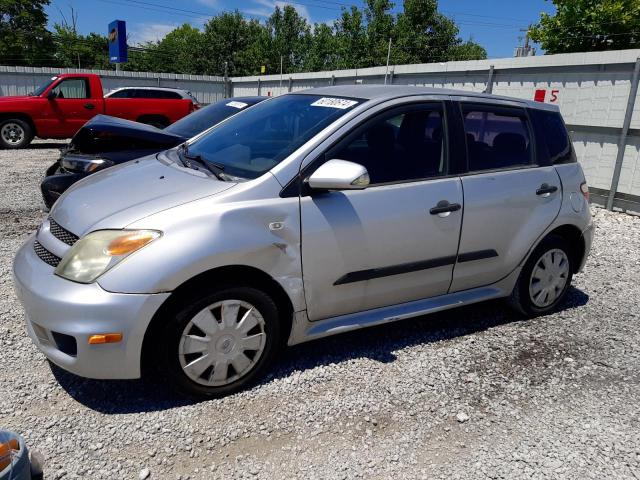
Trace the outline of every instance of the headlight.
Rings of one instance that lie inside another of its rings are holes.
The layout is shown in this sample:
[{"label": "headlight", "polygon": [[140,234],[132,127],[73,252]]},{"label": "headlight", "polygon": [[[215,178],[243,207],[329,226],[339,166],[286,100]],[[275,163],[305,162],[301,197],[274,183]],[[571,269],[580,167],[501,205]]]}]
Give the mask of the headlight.
[{"label": "headlight", "polygon": [[60,162],[63,169],[73,172],[90,173],[114,165],[114,163],[106,159],[94,158],[84,158],[62,157]]},{"label": "headlight", "polygon": [[64,257],[57,267],[55,273],[64,278],[81,283],[91,283],[104,273],[134,252],[161,236],[161,232],[152,230],[99,230],[91,233],[77,241]]}]

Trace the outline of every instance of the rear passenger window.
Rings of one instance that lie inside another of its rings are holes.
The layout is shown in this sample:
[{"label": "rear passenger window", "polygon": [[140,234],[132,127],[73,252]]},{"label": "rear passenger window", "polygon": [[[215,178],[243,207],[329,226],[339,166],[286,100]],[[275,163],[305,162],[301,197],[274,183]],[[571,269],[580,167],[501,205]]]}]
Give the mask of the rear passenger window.
[{"label": "rear passenger window", "polygon": [[532,115],[536,121],[543,141],[546,145],[551,163],[556,164],[573,162],[575,159],[572,154],[571,143],[566,128],[559,112],[555,112],[539,110],[532,110]]},{"label": "rear passenger window", "polygon": [[532,156],[531,136],[525,111],[515,108],[491,107],[467,105],[463,107],[464,124],[466,136],[468,157],[468,169],[472,172],[525,166],[531,164]]},{"label": "rear passenger window", "polygon": [[110,95],[109,98],[130,98],[131,92],[130,90],[120,90]]}]

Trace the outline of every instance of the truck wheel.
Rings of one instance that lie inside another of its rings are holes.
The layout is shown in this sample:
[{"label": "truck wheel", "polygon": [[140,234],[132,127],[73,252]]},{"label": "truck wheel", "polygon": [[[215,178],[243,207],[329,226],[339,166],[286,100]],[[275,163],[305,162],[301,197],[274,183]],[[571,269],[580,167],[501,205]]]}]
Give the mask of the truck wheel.
[{"label": "truck wheel", "polygon": [[573,271],[571,251],[566,240],[560,236],[552,235],[543,240],[533,252],[523,268],[517,283],[508,302],[518,311],[528,317],[534,317],[552,312],[563,300],[571,283]]},{"label": "truck wheel", "polygon": [[163,371],[170,375],[170,383],[183,393],[193,396],[215,398],[225,396],[240,390],[252,383],[272,364],[279,349],[281,328],[278,310],[273,300],[262,291],[252,287],[227,285],[219,287],[212,293],[185,299],[165,327],[159,360]]},{"label": "truck wheel", "polygon": [[0,147],[8,149],[14,149],[23,148],[29,145],[34,135],[32,127],[26,122],[20,119],[7,119],[0,122]]}]

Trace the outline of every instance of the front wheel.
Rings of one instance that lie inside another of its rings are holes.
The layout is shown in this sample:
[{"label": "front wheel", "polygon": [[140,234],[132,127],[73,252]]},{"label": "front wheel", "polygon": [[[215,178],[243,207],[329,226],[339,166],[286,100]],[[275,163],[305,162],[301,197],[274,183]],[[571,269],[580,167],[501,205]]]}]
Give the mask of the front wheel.
[{"label": "front wheel", "polygon": [[534,251],[523,268],[517,283],[509,300],[514,308],[528,317],[532,317],[552,312],[563,300],[571,283],[573,271],[572,258],[569,246],[563,237],[552,235],[543,240]]},{"label": "front wheel", "polygon": [[219,397],[236,392],[256,380],[273,362],[279,346],[280,326],[278,310],[272,299],[263,292],[252,287],[231,286],[222,288],[199,299],[188,299],[166,326],[165,335],[166,343],[162,352],[162,361],[164,368],[180,391],[194,396]]},{"label": "front wheel", "polygon": [[16,149],[23,148],[29,145],[33,138],[34,134],[32,127],[26,122],[20,119],[6,119],[0,123],[0,147],[7,149]]}]

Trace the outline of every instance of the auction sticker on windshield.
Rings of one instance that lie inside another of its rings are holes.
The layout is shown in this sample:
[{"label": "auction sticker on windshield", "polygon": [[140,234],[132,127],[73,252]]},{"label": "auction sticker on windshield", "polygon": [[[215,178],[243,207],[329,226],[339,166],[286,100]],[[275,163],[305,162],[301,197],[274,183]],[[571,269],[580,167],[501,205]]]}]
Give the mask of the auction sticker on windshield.
[{"label": "auction sticker on windshield", "polygon": [[342,109],[346,109],[358,103],[357,101],[340,98],[323,97],[317,100],[310,105],[313,106],[326,107],[333,108]]},{"label": "auction sticker on windshield", "polygon": [[232,101],[228,103],[225,105],[227,106],[233,107],[239,109],[245,108],[248,104],[242,102],[236,101]]}]

